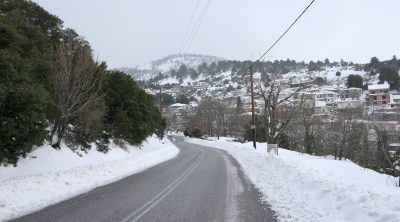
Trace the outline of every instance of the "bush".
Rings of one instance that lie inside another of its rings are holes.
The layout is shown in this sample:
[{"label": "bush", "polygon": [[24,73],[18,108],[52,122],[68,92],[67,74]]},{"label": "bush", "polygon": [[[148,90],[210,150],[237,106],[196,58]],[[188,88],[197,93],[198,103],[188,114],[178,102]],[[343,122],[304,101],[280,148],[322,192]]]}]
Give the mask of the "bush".
[{"label": "bush", "polygon": [[162,117],[158,109],[154,104],[154,98],[138,87],[132,78],[124,73],[116,71],[107,74],[107,84],[108,92],[106,96],[106,104],[107,108],[105,122],[105,128],[109,129],[112,136],[117,139],[122,139],[132,144],[139,144],[146,138],[154,133],[159,133],[163,132],[166,126],[166,122]]},{"label": "bush", "polygon": [[189,132],[186,128],[184,131],[185,132],[183,132],[185,137],[186,137],[190,136]]},{"label": "bush", "polygon": [[202,133],[200,129],[196,128],[192,130],[192,136],[196,138],[201,138],[202,137]]}]

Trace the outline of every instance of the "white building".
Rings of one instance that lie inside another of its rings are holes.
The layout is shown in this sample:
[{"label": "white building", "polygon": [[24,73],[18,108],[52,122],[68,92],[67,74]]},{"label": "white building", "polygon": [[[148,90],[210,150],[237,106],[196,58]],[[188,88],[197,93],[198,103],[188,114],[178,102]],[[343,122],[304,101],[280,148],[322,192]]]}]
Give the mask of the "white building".
[{"label": "white building", "polygon": [[337,109],[341,110],[342,109],[349,109],[360,108],[362,105],[362,101],[357,99],[354,99],[349,98],[342,100],[338,100],[334,102],[337,104]]},{"label": "white building", "polygon": [[399,108],[400,106],[400,95],[398,94],[391,94],[390,97],[390,106],[393,108]]},{"label": "white building", "polygon": [[338,98],[338,94],[334,92],[330,91],[322,90],[318,90],[320,91],[308,92],[305,94],[308,95],[312,97],[315,101],[324,101],[328,103],[333,103]]},{"label": "white building", "polygon": [[171,110],[174,111],[179,112],[177,111],[187,110],[189,109],[189,105],[188,104],[176,103],[171,105],[170,106]]},{"label": "white building", "polygon": [[325,101],[315,101],[314,108],[314,113],[317,114],[328,114],[329,112],[329,110],[327,106]]}]

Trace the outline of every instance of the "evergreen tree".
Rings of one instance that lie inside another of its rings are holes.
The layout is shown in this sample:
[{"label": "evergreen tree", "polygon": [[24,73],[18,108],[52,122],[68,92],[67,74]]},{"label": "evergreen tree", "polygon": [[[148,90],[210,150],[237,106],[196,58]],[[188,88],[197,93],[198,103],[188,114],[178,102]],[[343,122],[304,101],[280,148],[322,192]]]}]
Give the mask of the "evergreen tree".
[{"label": "evergreen tree", "polygon": [[170,105],[174,103],[174,99],[172,95],[168,94],[163,94],[162,99],[163,104],[166,105]]},{"label": "evergreen tree", "polygon": [[190,77],[193,81],[194,80],[198,78],[199,74],[197,71],[191,68],[190,70],[189,68]]},{"label": "evergreen tree", "polygon": [[393,89],[399,89],[400,85],[400,78],[398,72],[391,68],[387,66],[381,68],[379,78],[379,79],[382,84],[385,80],[386,81],[390,84],[390,88]]},{"label": "evergreen tree", "polygon": [[354,75],[352,74],[348,76],[347,81],[347,87],[350,88],[352,87],[361,88],[363,87],[363,81],[361,76],[359,75]]},{"label": "evergreen tree", "polygon": [[47,134],[46,128],[49,119],[53,117],[53,108],[50,101],[54,90],[50,61],[50,56],[53,51],[53,46],[57,42],[61,32],[62,21],[47,12],[35,3],[29,1],[19,0],[3,1],[0,5],[0,10],[1,14],[0,19],[0,164],[12,164],[16,165],[19,158],[24,157],[31,151],[35,145],[41,145]]},{"label": "evergreen tree", "polygon": [[327,57],[324,61],[324,65],[326,66],[330,66],[330,62],[328,58]]},{"label": "evergreen tree", "polygon": [[177,74],[180,79],[186,78],[188,75],[188,70],[186,66],[185,65],[181,65],[177,73]]},{"label": "evergreen tree", "polygon": [[314,84],[319,85],[317,86],[322,86],[327,84],[327,82],[326,78],[318,77],[317,76],[314,80]]},{"label": "evergreen tree", "polygon": [[176,103],[189,104],[190,101],[189,100],[185,95],[181,94],[177,96],[175,100]]},{"label": "evergreen tree", "polygon": [[308,71],[316,71],[320,70],[320,68],[315,62],[311,61],[310,62],[308,66]]},{"label": "evergreen tree", "polygon": [[165,127],[165,120],[163,120],[159,111],[154,105],[153,97],[149,95],[143,90],[138,87],[131,77],[121,72],[113,71],[107,75],[107,84],[108,92],[106,96],[107,111],[105,121],[105,128],[109,130],[111,135],[116,139],[122,139],[132,144],[139,144],[150,135],[157,132],[162,132]]}]

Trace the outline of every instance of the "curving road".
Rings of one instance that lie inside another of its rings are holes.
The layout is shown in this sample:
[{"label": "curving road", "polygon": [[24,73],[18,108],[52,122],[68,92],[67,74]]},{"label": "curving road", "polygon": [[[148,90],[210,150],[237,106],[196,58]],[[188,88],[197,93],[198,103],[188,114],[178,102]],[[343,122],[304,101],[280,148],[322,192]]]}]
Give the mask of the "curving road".
[{"label": "curving road", "polygon": [[181,138],[177,138],[176,145],[181,150],[177,157],[140,173],[130,176],[121,180],[98,188],[86,193],[46,208],[38,212],[19,218],[13,221],[27,221],[31,222],[40,221],[64,222],[79,221],[111,221],[116,222],[139,221],[171,221],[175,222],[202,221],[253,221],[257,222],[266,221],[276,221],[272,212],[268,206],[260,200],[261,195],[245,177],[237,163],[231,156],[222,151],[207,147],[187,143]]}]

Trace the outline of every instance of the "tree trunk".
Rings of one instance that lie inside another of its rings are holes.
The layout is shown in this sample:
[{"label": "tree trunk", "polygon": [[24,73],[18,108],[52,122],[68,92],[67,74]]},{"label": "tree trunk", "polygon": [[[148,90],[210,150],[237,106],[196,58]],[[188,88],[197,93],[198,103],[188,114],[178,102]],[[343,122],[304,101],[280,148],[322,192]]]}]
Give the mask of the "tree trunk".
[{"label": "tree trunk", "polygon": [[58,125],[56,131],[57,129],[57,139],[56,143],[52,144],[52,147],[58,149],[60,149],[60,145],[63,137],[64,136],[65,128],[66,122],[67,124],[66,118],[61,117],[60,119],[59,117]]},{"label": "tree trunk", "polygon": [[53,142],[54,136],[56,132],[58,127],[59,127],[59,117],[58,117],[54,120],[54,124],[53,127],[51,131],[50,140],[52,144]]}]

